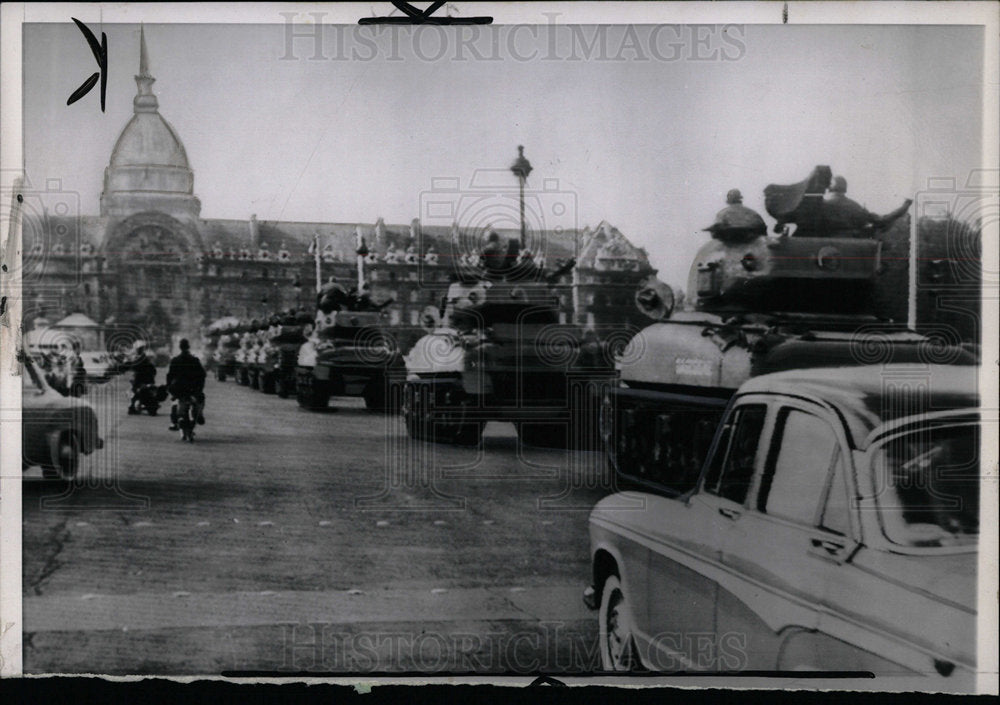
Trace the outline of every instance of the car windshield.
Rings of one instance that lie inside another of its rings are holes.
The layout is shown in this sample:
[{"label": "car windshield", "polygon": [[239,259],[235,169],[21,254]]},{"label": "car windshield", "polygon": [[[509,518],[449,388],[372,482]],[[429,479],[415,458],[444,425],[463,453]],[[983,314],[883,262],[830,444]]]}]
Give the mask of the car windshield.
[{"label": "car windshield", "polygon": [[886,536],[895,543],[908,546],[951,546],[974,545],[978,542],[980,478],[979,455],[980,426],[975,424],[959,425],[930,425],[893,437],[876,449],[874,460],[877,495]]}]

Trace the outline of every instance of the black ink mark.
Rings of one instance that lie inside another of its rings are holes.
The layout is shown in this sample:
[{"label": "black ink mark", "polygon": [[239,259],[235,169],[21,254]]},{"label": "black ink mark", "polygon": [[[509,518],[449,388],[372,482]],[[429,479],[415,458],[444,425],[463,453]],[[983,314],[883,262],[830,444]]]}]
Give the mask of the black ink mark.
[{"label": "black ink mark", "polygon": [[404,13],[405,17],[376,17],[360,18],[358,24],[363,25],[381,24],[410,25],[428,24],[437,25],[479,25],[492,24],[493,18],[488,16],[472,17],[463,18],[447,16],[441,17],[432,17],[433,14],[445,4],[444,0],[439,0],[433,3],[424,10],[417,8],[402,0],[392,0],[392,4],[398,9]]},{"label": "black ink mark", "polygon": [[105,112],[107,76],[107,57],[108,51],[106,34],[102,31],[101,43],[99,44],[94,34],[80,21],[76,18],[72,18],[85,37],[98,64],[99,70],[86,79],[80,87],[74,91],[67,101],[67,105],[71,105],[86,95],[100,79],[100,90],[101,112]]},{"label": "black ink mark", "polygon": [[529,687],[546,686],[554,686],[567,687],[565,683],[553,677],[543,675],[536,678],[529,685]]},{"label": "black ink mark", "polygon": [[788,2],[784,3],[783,10],[782,14],[783,24],[787,24],[788,20],[788,7],[787,3]]},{"label": "black ink mark", "polygon": [[0,298],[0,316],[1,316],[5,313],[6,309],[7,298],[8,297],[4,296]]}]

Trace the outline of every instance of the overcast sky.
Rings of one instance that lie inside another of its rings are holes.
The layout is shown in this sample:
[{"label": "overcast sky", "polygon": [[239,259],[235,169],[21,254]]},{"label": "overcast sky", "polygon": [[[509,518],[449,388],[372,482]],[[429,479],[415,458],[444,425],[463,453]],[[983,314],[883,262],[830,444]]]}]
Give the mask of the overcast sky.
[{"label": "overcast sky", "polygon": [[[507,169],[521,143],[534,167],[529,188],[551,187],[541,200],[566,207],[561,217],[549,210],[546,226],[592,225],[606,219],[646,250],[666,281],[683,285],[692,258],[730,187],[742,189],[746,205],[762,211],[765,185],[800,181],[817,164],[827,164],[849,181],[849,194],[876,212],[889,212],[933,177],[955,177],[961,184],[971,170],[981,167],[983,36],[975,27],[738,26],[727,28],[541,28],[409,28],[378,31],[325,27],[317,60],[314,38],[289,39],[285,25],[146,25],[145,32],[160,110],[186,146],[204,218],[324,221],[408,222],[420,212],[437,177],[457,177],[464,189],[477,169]],[[70,107],[65,100],[97,68],[89,49],[75,25],[34,24],[24,29],[24,100],[25,170],[34,187],[54,178],[79,195],[83,214],[98,214],[103,172],[118,134],[131,115],[139,53],[138,25],[92,25],[109,36],[107,111],[101,114],[97,89]],[[459,221],[489,217],[459,210]]]}]

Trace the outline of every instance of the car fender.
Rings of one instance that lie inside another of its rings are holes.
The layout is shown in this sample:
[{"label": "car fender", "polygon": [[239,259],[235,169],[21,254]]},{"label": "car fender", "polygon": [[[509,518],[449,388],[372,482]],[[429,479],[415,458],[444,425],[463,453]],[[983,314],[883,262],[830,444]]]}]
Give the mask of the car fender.
[{"label": "car fender", "polygon": [[[594,582],[593,586],[596,593],[596,602],[599,606],[603,592],[603,581],[598,586],[595,572],[597,567],[598,555],[603,552],[608,554],[614,562],[617,569],[617,573],[623,589],[627,594],[631,594],[631,585],[625,561],[618,548],[612,543],[602,538],[592,542],[591,561],[592,578]],[[591,525],[592,539],[597,531],[605,531],[604,529]]]}]

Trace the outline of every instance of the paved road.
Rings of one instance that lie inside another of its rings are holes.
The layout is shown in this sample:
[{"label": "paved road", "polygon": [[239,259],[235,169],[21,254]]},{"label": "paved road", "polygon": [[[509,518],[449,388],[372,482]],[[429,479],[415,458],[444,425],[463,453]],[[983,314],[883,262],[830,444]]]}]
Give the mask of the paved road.
[{"label": "paved road", "polygon": [[603,494],[599,455],[521,447],[510,424],[490,424],[479,450],[409,442],[398,418],[369,414],[356,399],[334,399],[327,413],[302,412],[294,402],[214,380],[208,385],[208,423],[191,446],[167,430],[167,418],[124,415],[125,383],[117,380],[89,394],[99,412],[107,447],[87,459],[77,483],[43,481],[38,470],[28,472],[24,487],[24,671],[187,674],[241,671],[401,672],[560,672],[589,670],[596,665],[596,617],[584,608],[579,595],[588,578],[587,510]]}]

